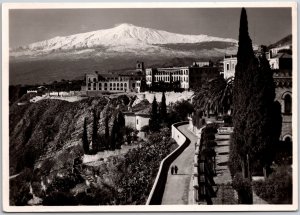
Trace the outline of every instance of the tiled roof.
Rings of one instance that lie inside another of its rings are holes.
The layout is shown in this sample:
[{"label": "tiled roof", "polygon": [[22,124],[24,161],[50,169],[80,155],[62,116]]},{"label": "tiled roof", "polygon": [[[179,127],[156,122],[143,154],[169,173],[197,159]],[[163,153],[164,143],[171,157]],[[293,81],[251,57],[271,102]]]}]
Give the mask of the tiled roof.
[{"label": "tiled roof", "polygon": [[271,57],[273,58],[292,58],[292,55],[291,55],[287,53],[279,53],[274,56]]}]

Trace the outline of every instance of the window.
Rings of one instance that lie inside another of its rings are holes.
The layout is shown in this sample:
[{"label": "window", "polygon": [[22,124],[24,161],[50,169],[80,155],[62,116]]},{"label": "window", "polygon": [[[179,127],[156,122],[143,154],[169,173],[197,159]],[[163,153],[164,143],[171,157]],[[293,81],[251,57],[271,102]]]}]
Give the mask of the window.
[{"label": "window", "polygon": [[124,88],[127,88],[127,83],[124,83]]},{"label": "window", "polygon": [[292,108],[291,110],[292,106],[292,99],[290,95],[288,93],[284,98],[284,110],[285,112],[283,113],[287,114],[291,114]]},{"label": "window", "polygon": [[94,78],[93,81],[96,82],[96,78]]},{"label": "window", "polygon": [[288,136],[286,137],[285,137],[284,141],[287,142],[291,142],[291,138]]},{"label": "window", "polygon": [[228,72],[229,68],[229,63],[227,63],[226,65],[226,69]]},{"label": "window", "polygon": [[135,83],[132,83],[132,88],[135,88]]},{"label": "window", "polygon": [[136,124],[138,125],[138,120],[137,118]]}]

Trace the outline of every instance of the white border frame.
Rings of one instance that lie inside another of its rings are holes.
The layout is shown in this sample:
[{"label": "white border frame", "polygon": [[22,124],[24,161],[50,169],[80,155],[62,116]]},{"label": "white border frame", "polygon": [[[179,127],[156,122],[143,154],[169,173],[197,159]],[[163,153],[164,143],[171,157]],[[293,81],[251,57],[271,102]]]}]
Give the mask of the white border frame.
[{"label": "white border frame", "polygon": [[[129,212],[174,211],[178,212],[187,211],[293,211],[298,210],[298,143],[297,145],[298,135],[297,131],[298,125],[298,100],[297,102],[298,95],[297,74],[298,70],[297,65],[298,56],[297,49],[297,2],[163,2],[142,3],[138,2],[116,3],[65,3],[4,3],[2,6],[2,171],[2,177],[3,209],[7,212]],[[9,9],[70,9],[79,8],[83,9],[94,8],[198,8],[216,8],[269,7],[273,8],[280,7],[290,7],[292,11],[293,69],[292,77],[293,85],[292,89],[293,109],[292,121],[293,133],[293,204],[289,205],[185,205],[133,206],[21,206],[10,206],[9,203],[9,138],[9,100],[8,96],[9,76],[9,18],[8,13]]]}]

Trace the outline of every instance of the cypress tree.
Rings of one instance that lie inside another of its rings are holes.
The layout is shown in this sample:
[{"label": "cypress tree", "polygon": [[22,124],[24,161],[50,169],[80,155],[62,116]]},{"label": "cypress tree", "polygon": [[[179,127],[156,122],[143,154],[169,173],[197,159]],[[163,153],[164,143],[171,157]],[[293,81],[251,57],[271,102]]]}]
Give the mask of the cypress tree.
[{"label": "cypress tree", "polygon": [[117,148],[121,148],[121,146],[123,142],[123,137],[125,133],[125,119],[123,114],[120,110],[117,116],[117,129],[116,142],[117,142],[116,146]]},{"label": "cypress tree", "polygon": [[156,99],[155,95],[152,103],[151,113],[150,114],[149,127],[151,131],[157,131],[159,128],[158,110],[158,105]]},{"label": "cypress tree", "polygon": [[269,63],[264,52],[262,54],[259,58],[259,68],[254,75],[253,90],[253,94],[252,98],[248,107],[247,116],[247,123],[245,131],[245,135],[248,141],[247,146],[249,150],[250,161],[254,161],[259,160],[259,165],[264,168],[265,178],[267,175],[267,171],[272,160],[272,155],[271,150],[279,139],[279,134],[280,136],[278,125],[275,121],[280,121],[281,116],[279,116],[278,106],[274,105],[275,93],[275,88],[272,71],[271,71]]},{"label": "cypress tree", "polygon": [[84,122],[84,126],[83,130],[82,141],[84,152],[85,154],[89,154],[89,144],[88,140],[87,127],[87,122],[85,117]]},{"label": "cypress tree", "polygon": [[167,116],[167,113],[166,100],[165,94],[163,91],[162,96],[162,98],[160,106],[160,116],[162,120],[162,121],[166,121],[165,120]]},{"label": "cypress tree", "polygon": [[114,120],[112,129],[110,139],[110,148],[111,150],[115,150],[116,148],[117,135],[118,129],[118,122],[116,117]]},{"label": "cypress tree", "polygon": [[98,147],[98,117],[95,109],[93,112],[93,125],[92,140],[92,149],[95,154],[99,149],[101,147]]},{"label": "cypress tree", "polygon": [[105,148],[108,149],[110,148],[110,144],[109,131],[109,118],[110,117],[106,116],[105,121]]},{"label": "cypress tree", "polygon": [[232,136],[232,141],[230,149],[230,168],[233,175],[237,172],[243,170],[243,177],[248,177],[248,172],[245,170],[249,169],[247,165],[247,156],[249,152],[249,148],[246,142],[245,132],[247,121],[247,114],[248,107],[253,96],[253,91],[254,75],[258,68],[258,62],[254,55],[252,44],[248,31],[248,24],[246,10],[243,8],[241,12],[240,22],[239,37],[239,44],[237,56],[237,63],[235,72],[235,76],[233,92],[233,118],[234,132]]},{"label": "cypress tree", "polygon": [[145,78],[144,77],[141,81],[140,92],[144,92],[147,91],[147,86]]}]

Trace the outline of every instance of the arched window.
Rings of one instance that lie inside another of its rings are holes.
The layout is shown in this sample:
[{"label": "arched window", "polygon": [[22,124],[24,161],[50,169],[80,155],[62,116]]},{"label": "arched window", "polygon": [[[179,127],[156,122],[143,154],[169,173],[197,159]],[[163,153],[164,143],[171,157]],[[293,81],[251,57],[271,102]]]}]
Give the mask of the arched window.
[{"label": "arched window", "polygon": [[291,95],[287,94],[284,98],[284,113],[287,114],[291,114],[292,110],[292,100]]},{"label": "arched window", "polygon": [[284,141],[287,142],[291,142],[291,138],[288,136],[284,138]]}]

